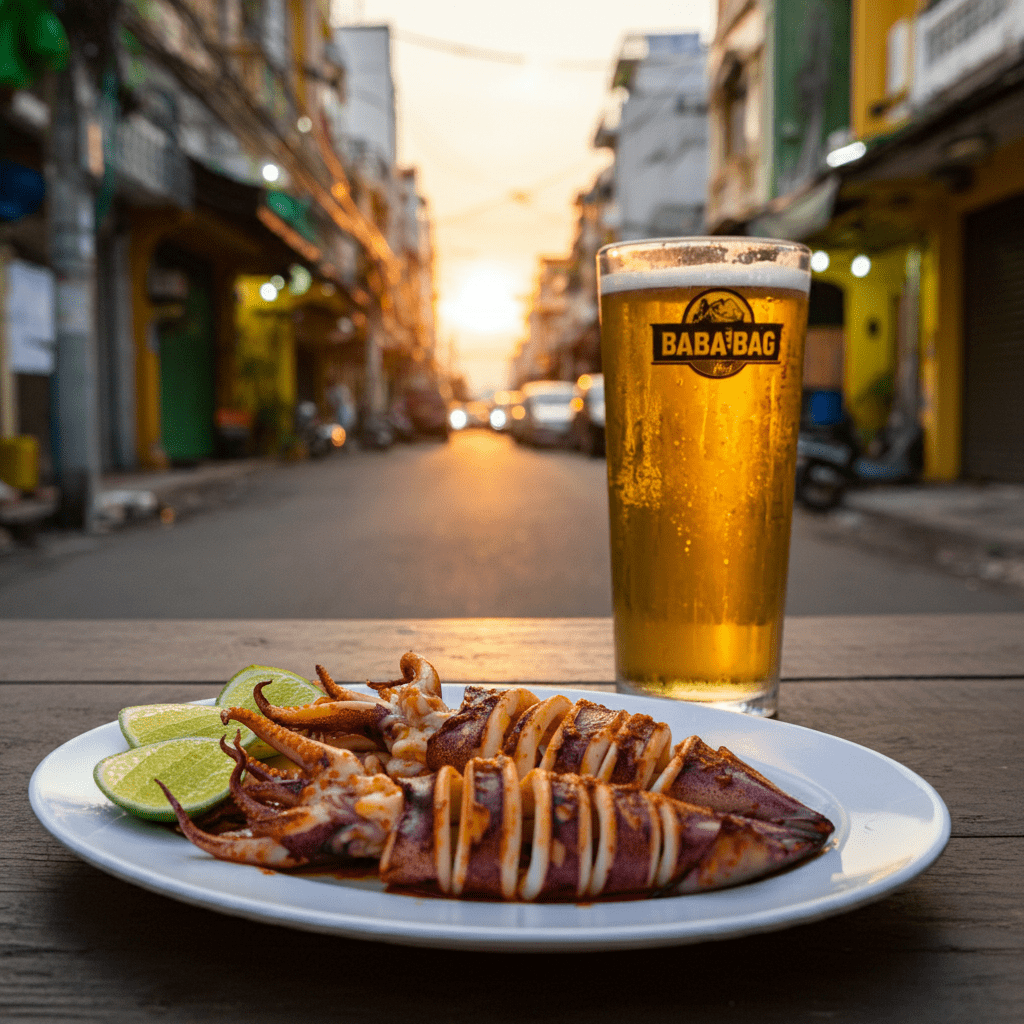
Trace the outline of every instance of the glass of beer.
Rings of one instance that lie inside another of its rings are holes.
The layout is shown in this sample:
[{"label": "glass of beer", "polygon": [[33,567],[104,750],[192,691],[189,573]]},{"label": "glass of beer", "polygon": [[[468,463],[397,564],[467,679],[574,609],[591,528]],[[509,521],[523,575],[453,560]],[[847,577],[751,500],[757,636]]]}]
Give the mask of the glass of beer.
[{"label": "glass of beer", "polygon": [[763,716],[776,714],[810,275],[808,248],[797,243],[753,238],[696,237],[615,243],[598,252],[602,354],[606,396],[606,423],[617,690],[694,701]]}]

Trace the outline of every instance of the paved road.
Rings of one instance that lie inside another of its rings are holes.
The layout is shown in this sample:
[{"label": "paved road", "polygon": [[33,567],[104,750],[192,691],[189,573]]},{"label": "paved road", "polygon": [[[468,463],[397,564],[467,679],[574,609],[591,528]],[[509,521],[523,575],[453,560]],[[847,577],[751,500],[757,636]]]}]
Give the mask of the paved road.
[{"label": "paved road", "polygon": [[[368,618],[495,616],[601,616],[611,614],[604,463],[567,452],[524,450],[499,435],[474,432],[455,436],[449,445],[426,442],[381,454],[352,451],[321,462],[271,467],[250,480],[239,500],[163,527],[155,523],[99,537],[51,538],[40,552],[0,558],[0,617],[66,618]],[[1021,610],[1023,595],[986,589],[928,567],[903,563],[826,538],[812,517],[796,515],[787,610],[794,615]]]}]

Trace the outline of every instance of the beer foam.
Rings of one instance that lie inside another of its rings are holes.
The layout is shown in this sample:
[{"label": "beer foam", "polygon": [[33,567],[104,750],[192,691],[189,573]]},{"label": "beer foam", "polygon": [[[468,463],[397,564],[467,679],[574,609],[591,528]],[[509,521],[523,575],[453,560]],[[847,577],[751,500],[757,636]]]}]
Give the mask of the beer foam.
[{"label": "beer foam", "polygon": [[691,266],[663,267],[640,271],[623,271],[601,275],[600,288],[602,294],[661,288],[724,287],[737,287],[783,289],[808,293],[810,286],[810,275],[808,271],[767,262],[736,264],[722,263]]}]

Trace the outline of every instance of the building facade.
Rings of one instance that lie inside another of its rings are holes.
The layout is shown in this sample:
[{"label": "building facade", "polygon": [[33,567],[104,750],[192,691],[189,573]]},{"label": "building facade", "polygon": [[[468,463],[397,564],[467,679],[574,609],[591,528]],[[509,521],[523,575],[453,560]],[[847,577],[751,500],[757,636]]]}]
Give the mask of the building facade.
[{"label": "building facade", "polygon": [[[54,160],[53,82],[74,77],[74,111],[84,146],[72,162],[80,176],[79,201],[88,212],[92,303],[79,307],[89,337],[82,345],[95,394],[95,468],[160,467],[245,451],[277,451],[289,443],[295,403],[312,399],[329,415],[331,388],[346,383],[365,416],[384,413],[400,364],[432,359],[434,330],[429,221],[412,172],[396,168],[389,42],[386,27],[363,35],[374,38],[387,81],[359,80],[357,93],[348,88],[348,76],[358,72],[361,52],[347,53],[329,24],[327,0],[158,0],[142,5],[105,0],[108,17],[99,29],[68,21],[76,70],[51,71],[0,92],[4,161],[37,175]],[[45,469],[51,451],[58,481],[64,436],[76,428],[52,403],[62,372],[59,320],[34,359],[10,358],[12,344],[0,345],[0,425],[5,433],[38,435]],[[54,236],[52,179],[36,209],[9,218],[0,204],[5,339],[10,332],[11,309],[54,286]],[[356,97],[379,87],[391,114],[389,143],[370,160]]]},{"label": "building facade", "polygon": [[707,118],[706,49],[696,33],[632,34],[625,39],[613,74],[612,89],[619,102],[599,128],[594,144],[611,150],[614,155],[614,207],[607,212],[618,241],[694,234],[703,231],[707,182]]},{"label": "building facade", "polygon": [[575,380],[584,373],[600,372],[601,364],[595,254],[601,246],[616,241],[703,233],[704,228],[708,153],[707,118],[706,48],[696,33],[630,34],[623,42],[612,77],[612,106],[596,130],[594,145],[613,154],[613,161],[576,200],[576,227],[569,257],[542,259],[527,325],[527,337],[514,355],[512,379],[518,383],[539,378]]},{"label": "building facade", "polygon": [[[805,385],[838,388],[865,438],[896,422],[918,422],[923,433],[925,478],[1024,481],[1024,230],[1024,5],[1018,0],[941,0],[926,4],[909,0],[730,3],[723,0],[711,62],[712,165],[708,225],[713,232],[787,237],[804,241],[816,250]],[[802,58],[786,28],[798,25],[805,41]]]}]

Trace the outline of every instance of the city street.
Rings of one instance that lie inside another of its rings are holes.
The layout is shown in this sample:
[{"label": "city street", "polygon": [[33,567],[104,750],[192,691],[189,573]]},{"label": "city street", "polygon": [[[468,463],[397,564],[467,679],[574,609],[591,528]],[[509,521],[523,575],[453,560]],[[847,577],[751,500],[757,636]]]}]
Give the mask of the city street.
[{"label": "city street", "polygon": [[[506,437],[477,431],[454,435],[449,445],[426,441],[376,454],[355,449],[318,461],[268,466],[249,478],[234,499],[167,525],[155,521],[98,536],[47,535],[39,549],[0,556],[0,618],[365,618],[499,616],[605,616],[611,612],[604,462],[569,452],[519,448]],[[793,615],[1007,611],[1024,609],[1024,595],[947,575],[940,570],[867,551],[827,536],[818,519],[798,511],[794,526],[787,611]]]}]

